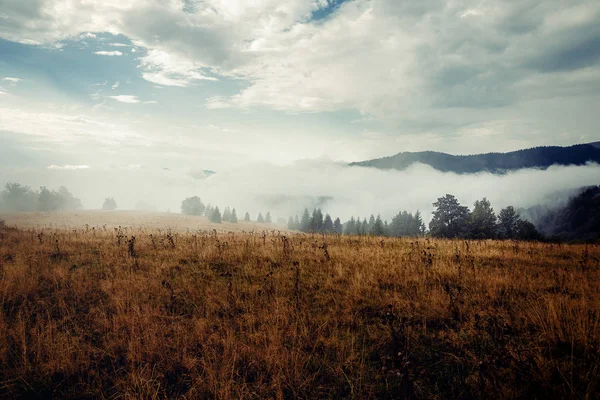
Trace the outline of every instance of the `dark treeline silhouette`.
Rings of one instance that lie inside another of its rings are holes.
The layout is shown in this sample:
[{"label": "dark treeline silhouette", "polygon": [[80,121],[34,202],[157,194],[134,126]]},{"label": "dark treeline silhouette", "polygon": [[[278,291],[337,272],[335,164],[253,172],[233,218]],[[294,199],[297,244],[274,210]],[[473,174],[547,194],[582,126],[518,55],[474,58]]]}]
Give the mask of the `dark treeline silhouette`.
[{"label": "dark treeline silhouette", "polygon": [[592,186],[590,187],[582,188],[578,194],[572,197],[564,207],[549,211],[538,220],[536,222],[542,232],[553,240],[562,241],[575,241],[596,242],[600,241],[600,186]]},{"label": "dark treeline silhouette", "polygon": [[29,186],[25,186],[18,183],[9,182],[5,186],[4,190],[0,193],[0,210],[8,212],[52,211],[59,211],[76,210],[82,208],[81,200],[72,195],[66,187],[62,186],[57,191],[48,189],[44,185],[37,191],[33,191]]},{"label": "dark treeline silhouette", "polygon": [[352,217],[342,225],[339,218],[334,219],[328,214],[324,215],[321,209],[314,209],[311,215],[306,208],[300,218],[291,216],[288,220],[288,229],[317,233],[334,233],[348,235],[367,235],[397,237],[417,237],[426,235],[445,238],[499,239],[540,240],[544,238],[532,223],[521,218],[512,206],[505,207],[497,217],[490,203],[486,198],[476,201],[472,212],[467,206],[462,206],[453,195],[448,194],[433,203],[435,209],[432,214],[432,218],[427,231],[419,210],[413,214],[406,211],[401,211],[392,218],[390,222],[372,214],[369,218]]},{"label": "dark treeline silhouette", "polygon": [[600,163],[600,148],[594,144],[581,144],[567,147],[552,146],[538,147],[505,153],[494,153],[471,155],[454,155],[438,152],[429,151],[421,152],[402,152],[393,156],[359,162],[351,163],[350,166],[361,166],[374,167],[380,169],[392,169],[403,170],[415,163],[427,164],[437,170],[445,172],[466,173],[473,173],[485,171],[496,173],[501,173],[511,170],[526,168],[547,168],[552,165],[584,165],[588,162]]}]

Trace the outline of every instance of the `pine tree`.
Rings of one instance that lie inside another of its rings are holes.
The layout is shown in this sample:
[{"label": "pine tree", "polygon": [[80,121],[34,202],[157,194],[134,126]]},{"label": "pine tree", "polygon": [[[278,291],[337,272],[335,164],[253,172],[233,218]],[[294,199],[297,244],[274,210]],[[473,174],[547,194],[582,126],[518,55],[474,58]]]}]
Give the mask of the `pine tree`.
[{"label": "pine tree", "polygon": [[334,222],[333,226],[334,232],[338,234],[342,234],[342,225],[339,217],[337,217]]},{"label": "pine tree", "polygon": [[369,232],[367,219],[365,217],[364,219],[361,228],[361,234],[363,235],[367,235]]},{"label": "pine tree", "polygon": [[265,217],[265,223],[269,224],[272,223],[272,218],[270,212],[267,212],[266,216]]},{"label": "pine tree", "polygon": [[333,222],[330,215],[328,214],[326,214],[323,224],[323,232],[328,233],[333,233],[334,231],[334,227]]},{"label": "pine tree", "polygon": [[233,208],[231,212],[229,221],[232,223],[237,223],[238,221],[238,220],[235,208]]},{"label": "pine tree", "polygon": [[263,216],[262,213],[259,212],[257,219],[257,223],[264,223],[265,221]]},{"label": "pine tree", "polygon": [[346,222],[344,229],[344,234],[347,235],[355,235],[356,233],[356,221],[354,217],[352,216],[349,221]]},{"label": "pine tree", "polygon": [[222,221],[226,222],[230,222],[231,212],[229,207],[225,207],[225,208],[222,215]]},{"label": "pine tree", "polygon": [[310,217],[308,211],[309,210],[305,208],[305,209],[300,222],[300,231],[304,232],[308,232],[310,227]]},{"label": "pine tree", "polygon": [[299,219],[297,214],[294,219],[294,229],[299,230],[300,230],[300,224]]},{"label": "pine tree", "polygon": [[517,235],[520,218],[513,206],[508,206],[500,211],[498,219],[500,236],[506,239],[511,239],[516,238]]},{"label": "pine tree", "polygon": [[493,238],[497,236],[496,232],[497,228],[496,223],[497,219],[490,202],[485,197],[481,200],[477,200],[474,204],[474,208],[471,214],[469,237],[480,239]]},{"label": "pine tree", "polygon": [[246,222],[250,222],[251,221],[250,214],[247,212],[246,212],[244,217],[244,221]]},{"label": "pine tree", "polygon": [[384,236],[385,232],[384,230],[384,226],[380,216],[379,214],[376,219],[374,221],[370,233],[375,236]]},{"label": "pine tree", "polygon": [[213,209],[209,218],[210,222],[217,223],[221,223],[222,221],[222,217],[218,206]]}]

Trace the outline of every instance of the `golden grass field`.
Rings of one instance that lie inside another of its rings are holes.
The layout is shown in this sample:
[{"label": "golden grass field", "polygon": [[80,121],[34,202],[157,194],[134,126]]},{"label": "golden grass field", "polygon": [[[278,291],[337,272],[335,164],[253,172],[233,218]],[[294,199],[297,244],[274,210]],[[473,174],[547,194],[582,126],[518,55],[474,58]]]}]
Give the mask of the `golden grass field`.
[{"label": "golden grass field", "polygon": [[[126,224],[89,219],[88,226],[60,216],[43,216],[36,224],[15,223],[23,215],[5,219],[21,228],[0,228],[0,398],[221,399],[260,398],[324,399],[329,398],[387,399],[404,398],[558,398],[591,399],[600,397],[600,248],[596,245],[565,245],[503,241],[473,241],[308,235],[275,231],[215,233],[163,219]],[[172,231],[158,229],[162,223],[173,224]]]}]

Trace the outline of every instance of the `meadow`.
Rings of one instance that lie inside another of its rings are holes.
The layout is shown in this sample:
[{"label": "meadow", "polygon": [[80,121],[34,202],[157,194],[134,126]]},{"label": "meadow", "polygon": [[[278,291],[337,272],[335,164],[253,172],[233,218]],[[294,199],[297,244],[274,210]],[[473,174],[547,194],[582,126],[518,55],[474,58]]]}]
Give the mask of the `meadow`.
[{"label": "meadow", "polygon": [[475,241],[302,234],[253,225],[221,226],[218,230],[201,218],[169,228],[159,226],[166,220],[120,225],[81,217],[47,216],[48,220],[23,216],[9,217],[0,232],[0,398],[213,399],[267,398],[282,399],[357,398],[361,399],[556,398],[591,399],[600,397],[600,246],[510,241]]}]

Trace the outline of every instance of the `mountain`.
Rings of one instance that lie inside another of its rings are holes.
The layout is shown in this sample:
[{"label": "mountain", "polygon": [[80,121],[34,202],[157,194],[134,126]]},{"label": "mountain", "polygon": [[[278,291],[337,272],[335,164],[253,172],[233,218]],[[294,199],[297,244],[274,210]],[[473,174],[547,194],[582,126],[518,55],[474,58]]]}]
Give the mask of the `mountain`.
[{"label": "mountain", "polygon": [[429,151],[421,152],[402,152],[392,156],[348,164],[353,166],[371,167],[381,169],[390,169],[403,170],[415,163],[420,163],[428,165],[439,171],[460,173],[461,174],[487,171],[492,173],[501,174],[511,170],[526,168],[534,168],[545,169],[553,165],[584,165],[588,162],[600,163],[600,142],[580,144],[567,147],[553,146],[538,147],[504,153],[492,153],[472,155],[453,155],[445,153]]}]

